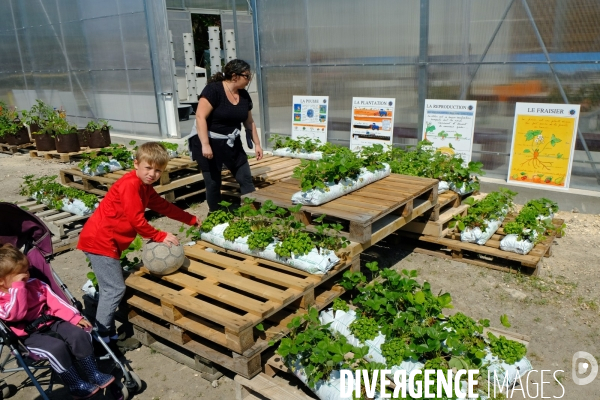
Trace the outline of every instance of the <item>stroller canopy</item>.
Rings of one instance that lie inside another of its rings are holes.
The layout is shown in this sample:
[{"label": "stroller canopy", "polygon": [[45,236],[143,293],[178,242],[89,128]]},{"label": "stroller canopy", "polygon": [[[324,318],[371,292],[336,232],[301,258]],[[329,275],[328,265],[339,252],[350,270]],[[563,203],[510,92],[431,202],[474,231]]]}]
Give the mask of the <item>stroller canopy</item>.
[{"label": "stroller canopy", "polygon": [[65,296],[60,287],[54,279],[48,259],[53,254],[51,233],[43,222],[38,217],[14,204],[5,202],[0,202],[0,244],[9,243],[13,244],[16,248],[20,249],[27,255],[32,271],[30,271],[32,276],[46,282],[56,294],[63,297]]}]

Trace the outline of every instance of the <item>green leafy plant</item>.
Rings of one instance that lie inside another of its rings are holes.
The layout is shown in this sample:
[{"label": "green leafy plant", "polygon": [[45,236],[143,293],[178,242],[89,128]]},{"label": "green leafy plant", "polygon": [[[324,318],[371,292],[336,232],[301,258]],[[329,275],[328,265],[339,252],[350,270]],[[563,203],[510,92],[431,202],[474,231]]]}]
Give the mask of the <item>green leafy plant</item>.
[{"label": "green leafy plant", "polygon": [[352,334],[356,337],[362,342],[374,339],[378,335],[379,331],[379,326],[376,321],[372,318],[366,317],[361,317],[356,319],[350,324],[349,328]]},{"label": "green leafy plant", "polygon": [[527,354],[527,347],[521,343],[507,339],[505,336],[496,337],[492,332],[488,332],[489,346],[493,355],[496,356],[508,364],[512,364],[522,359]]},{"label": "green leafy plant", "polygon": [[50,208],[60,210],[64,205],[63,201],[73,202],[76,199],[82,202],[88,208],[93,210],[98,202],[97,196],[75,188],[63,186],[55,181],[58,176],[42,176],[37,178],[33,175],[27,175],[23,177],[23,182],[20,187],[20,194],[34,199],[39,203],[44,203]]},{"label": "green leafy plant", "polygon": [[425,140],[418,143],[416,147],[410,146],[405,150],[398,148],[393,148],[388,151],[389,162],[393,173],[437,179],[451,183],[467,192],[478,191],[480,186],[477,175],[483,175],[484,171],[482,170],[483,164],[479,162],[470,162],[465,165],[463,159],[458,155],[451,156],[438,152],[432,147],[432,143]]},{"label": "green leafy plant", "polygon": [[129,259],[128,254],[139,251],[143,248],[143,240],[140,235],[136,235],[136,237],[130,245],[121,253],[120,262],[121,266],[126,270],[128,270],[135,267],[141,263],[141,259],[138,257],[134,257],[131,259]]},{"label": "green leafy plant", "polygon": [[340,298],[335,298],[337,299],[334,299],[332,307],[334,311],[340,310],[341,311],[348,312],[349,310],[349,306],[345,301]]},{"label": "green leafy plant", "polygon": [[112,126],[108,125],[108,121],[103,119],[99,120],[90,120],[86,125],[85,130],[89,132],[93,132],[101,130],[108,130],[112,129]]},{"label": "green leafy plant", "polygon": [[89,168],[94,172],[98,167],[102,165],[105,172],[108,173],[110,170],[107,164],[111,159],[119,162],[123,169],[130,169],[133,167],[134,153],[125,146],[121,144],[113,144],[98,151],[81,154],[82,161],[77,165],[81,169]]},{"label": "green leafy plant", "polygon": [[514,207],[513,200],[517,193],[501,187],[499,191],[490,192],[486,197],[480,200],[475,200],[472,198],[465,199],[465,203],[470,205],[466,215],[456,215],[449,225],[451,227],[457,227],[459,231],[464,231],[467,227],[471,229],[478,227],[482,230],[487,229],[487,221],[492,220],[496,220],[504,217]]}]

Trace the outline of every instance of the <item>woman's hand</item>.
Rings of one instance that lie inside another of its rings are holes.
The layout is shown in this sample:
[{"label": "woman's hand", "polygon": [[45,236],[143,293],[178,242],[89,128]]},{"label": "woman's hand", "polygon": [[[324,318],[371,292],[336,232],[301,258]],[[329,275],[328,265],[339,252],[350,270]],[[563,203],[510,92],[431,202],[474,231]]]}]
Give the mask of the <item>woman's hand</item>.
[{"label": "woman's hand", "polygon": [[263,151],[260,145],[258,144],[256,144],[255,147],[255,152],[257,160],[261,160],[263,156]]},{"label": "woman's hand", "polygon": [[171,233],[167,232],[166,231],[166,235],[167,235],[163,241],[163,243],[166,243],[170,248],[171,246],[172,245],[179,245],[179,241],[176,236]]},{"label": "woman's hand", "polygon": [[214,158],[213,157],[213,153],[211,148],[209,144],[204,145],[203,143],[202,146],[202,154],[205,158],[210,159]]},{"label": "woman's hand", "polygon": [[83,318],[77,323],[77,327],[78,326],[84,329],[88,329],[92,328],[92,327],[91,323],[84,318]]}]

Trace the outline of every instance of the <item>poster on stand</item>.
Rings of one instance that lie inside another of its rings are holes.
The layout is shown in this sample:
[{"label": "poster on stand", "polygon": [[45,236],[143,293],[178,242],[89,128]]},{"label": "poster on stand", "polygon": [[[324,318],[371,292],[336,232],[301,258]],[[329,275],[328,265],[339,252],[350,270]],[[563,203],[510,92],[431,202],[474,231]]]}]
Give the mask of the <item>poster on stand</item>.
[{"label": "poster on stand", "polygon": [[395,108],[395,98],[370,98],[354,97],[353,100],[351,124],[350,148],[355,151],[359,150],[363,147],[375,144],[392,145]]},{"label": "poster on stand", "polygon": [[296,140],[302,137],[307,137],[313,139],[318,139],[323,143],[327,142],[327,128],[328,118],[329,96],[299,96],[293,95],[293,102],[292,129],[292,138]]},{"label": "poster on stand", "polygon": [[432,142],[435,149],[445,154],[452,155],[457,154],[461,156],[466,165],[471,161],[477,101],[448,100],[426,99],[425,102],[423,128],[424,139]]},{"label": "poster on stand", "polygon": [[531,187],[546,188],[568,189],[569,185],[580,109],[580,105],[566,104],[526,103],[516,103],[516,107],[510,157],[509,171],[507,181],[513,183]]}]

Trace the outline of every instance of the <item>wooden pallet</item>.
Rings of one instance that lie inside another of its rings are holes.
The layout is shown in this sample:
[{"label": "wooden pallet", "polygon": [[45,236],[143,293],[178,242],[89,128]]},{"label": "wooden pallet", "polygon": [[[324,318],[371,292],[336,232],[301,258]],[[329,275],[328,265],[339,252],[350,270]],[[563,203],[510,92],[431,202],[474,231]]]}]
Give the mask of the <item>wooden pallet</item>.
[{"label": "wooden pallet", "polygon": [[[171,159],[168,163],[159,180],[155,183],[154,187],[157,193],[164,195],[167,200],[172,201],[177,200],[176,189],[184,188],[195,184],[202,180],[202,175],[199,173],[197,163],[189,158],[184,156]],[[83,190],[87,192],[102,196],[106,194],[111,186],[119,179],[132,170],[122,170],[116,171],[99,176],[90,176],[85,174],[78,168],[68,168],[60,171],[61,182],[68,186]],[[203,186],[200,191],[195,192],[194,194],[200,193],[204,191]]]},{"label": "wooden pallet", "polygon": [[[315,217],[324,214],[329,218],[337,220],[344,226],[344,234],[352,241],[362,245],[356,247],[357,254],[401,227],[411,220],[424,213],[436,205],[438,200],[437,189],[438,180],[394,174],[320,206],[303,206],[297,216],[309,229],[314,229],[312,222]],[[288,208],[292,206],[291,198],[292,194],[300,190],[299,181],[295,179],[287,178],[268,187],[244,196],[255,199],[257,206],[269,200],[278,206]]]},{"label": "wooden pallet", "polygon": [[[261,353],[268,348],[270,340],[279,340],[287,331],[287,324],[293,317],[304,314],[309,305],[322,309],[345,291],[335,284],[337,279],[346,269],[357,270],[360,266],[359,256],[343,260],[325,275],[313,275],[285,265],[225,250],[205,242],[199,242],[195,245],[184,249],[189,261],[176,273],[161,277],[152,275],[143,268],[126,278],[126,286],[133,291],[126,301],[132,308],[129,321],[154,337],[174,343],[201,357],[249,378],[259,373]],[[257,324],[263,324],[264,333],[255,328]],[[219,253],[207,251],[208,247],[217,249]]]},{"label": "wooden pallet", "polygon": [[[465,215],[470,205],[460,202],[463,200],[461,196],[454,192],[446,192],[438,196],[437,216],[437,220],[433,221],[428,218],[427,214],[410,222],[405,226],[400,230],[436,237],[444,237],[450,230],[449,225],[456,215]],[[486,195],[474,195],[473,198],[480,200]]]},{"label": "wooden pallet", "polygon": [[10,155],[15,154],[21,150],[26,150],[31,148],[35,148],[35,143],[31,142],[33,143],[27,143],[19,145],[10,145],[6,143],[0,143],[0,151],[1,153],[12,154]]},{"label": "wooden pallet", "polygon": [[84,224],[91,215],[81,216],[68,212],[50,209],[44,204],[38,204],[33,200],[25,200],[17,203],[18,206],[34,214],[42,220],[52,234],[52,242],[54,254],[74,248],[77,244],[79,236]]},{"label": "wooden pallet", "polygon": [[[161,177],[154,185],[155,190],[171,202],[182,200],[205,192],[203,177],[198,168],[197,163],[186,156],[182,156],[170,160]],[[78,167],[60,170],[61,182],[65,185],[83,190],[97,195],[104,196],[113,184],[131,170],[121,170],[99,176],[86,176]],[[300,161],[287,159],[283,157],[267,156],[259,161],[253,159],[249,160],[252,175],[256,186],[260,188],[270,184],[284,177],[289,177],[294,167],[298,165]],[[239,186],[229,171],[223,171],[223,191],[224,195],[239,196]]]},{"label": "wooden pallet", "polygon": [[[500,241],[504,238],[505,234],[501,226],[496,233],[484,245],[480,245],[460,241],[460,233],[453,230],[440,238],[424,235],[417,235],[407,232],[398,233],[403,237],[395,239],[400,244],[415,246],[414,251],[420,253],[472,264],[506,272],[516,273],[520,272],[528,274],[537,275],[542,258],[551,256],[553,240],[559,236],[554,232],[547,236],[545,240],[535,245],[529,254],[522,255],[500,249]],[[555,218],[552,222],[559,232],[564,220]],[[515,218],[510,216],[505,219],[502,226]]]},{"label": "wooden pallet", "polygon": [[57,150],[46,151],[42,151],[34,150],[29,151],[30,157],[35,158],[40,158],[48,160],[57,160],[61,162],[69,162],[77,160],[80,160],[83,154],[88,154],[94,152],[100,151],[102,148],[96,148],[82,147],[79,151],[75,152],[63,153],[58,153]]}]

